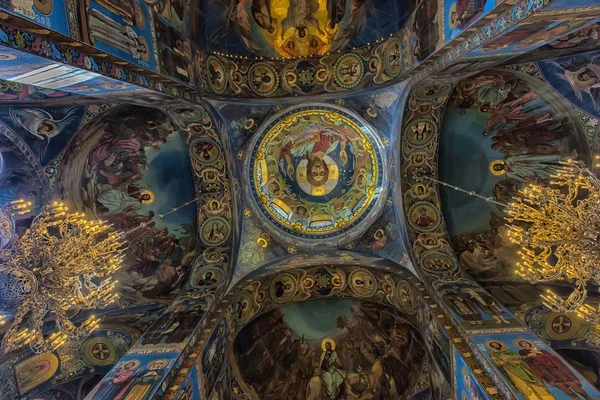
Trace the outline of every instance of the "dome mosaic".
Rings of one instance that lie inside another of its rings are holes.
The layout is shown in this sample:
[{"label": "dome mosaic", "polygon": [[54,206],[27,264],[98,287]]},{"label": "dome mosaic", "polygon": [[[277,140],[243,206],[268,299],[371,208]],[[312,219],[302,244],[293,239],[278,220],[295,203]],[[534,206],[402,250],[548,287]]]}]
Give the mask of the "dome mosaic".
[{"label": "dome mosaic", "polygon": [[360,223],[377,215],[386,191],[386,178],[383,173],[385,155],[376,132],[364,121],[349,111],[328,105],[317,105],[291,108],[266,121],[250,145],[251,150],[246,161],[246,171],[250,178],[248,187],[251,199],[269,225],[287,234],[305,239],[319,239],[336,238],[343,234],[356,232]]}]

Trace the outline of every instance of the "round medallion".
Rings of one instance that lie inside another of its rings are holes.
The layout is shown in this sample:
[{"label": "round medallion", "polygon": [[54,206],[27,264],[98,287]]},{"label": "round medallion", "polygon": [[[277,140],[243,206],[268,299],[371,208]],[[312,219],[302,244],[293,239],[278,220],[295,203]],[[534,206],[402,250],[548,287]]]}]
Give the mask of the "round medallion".
[{"label": "round medallion", "polygon": [[442,84],[440,85],[430,85],[422,86],[414,90],[414,97],[419,100],[426,101],[431,101],[436,99],[445,95],[449,92],[452,87],[451,84]]},{"label": "round medallion", "polygon": [[364,298],[369,298],[375,295],[378,287],[376,279],[373,274],[369,271],[365,269],[360,268],[351,272],[349,276],[349,284],[352,291],[357,295]]},{"label": "round medallion", "polygon": [[189,147],[190,153],[193,159],[199,163],[206,165],[211,165],[218,161],[221,155],[221,150],[219,145],[213,140],[206,137],[202,137],[196,139],[192,141]]},{"label": "round medallion", "polygon": [[455,272],[458,268],[458,265],[455,259],[448,255],[443,253],[437,252],[427,252],[421,259],[421,265],[424,271],[433,274],[447,274]]},{"label": "round medallion", "polygon": [[254,93],[260,96],[266,97],[272,94],[279,86],[279,77],[277,71],[270,64],[258,62],[260,63],[255,63],[248,69],[248,85]]},{"label": "round medallion", "polygon": [[194,277],[191,283],[194,288],[201,289],[205,290],[214,288],[219,286],[225,279],[225,275],[222,269],[215,266],[207,266],[199,269],[194,275]]},{"label": "round medallion", "polygon": [[111,353],[110,349],[105,343],[99,342],[101,343],[97,343],[92,346],[92,356],[98,360],[102,361],[108,359]]},{"label": "round medallion", "polygon": [[240,325],[246,322],[250,319],[252,310],[252,298],[251,294],[245,291],[241,291],[238,295],[235,300],[234,307],[235,318]]},{"label": "round medallion", "polygon": [[549,338],[553,340],[568,340],[572,339],[580,333],[581,320],[575,317],[571,314],[568,315],[564,313],[552,312],[547,316],[545,331]]},{"label": "round medallion", "polygon": [[368,125],[356,116],[337,107],[323,105],[295,107],[270,119],[262,126],[250,145],[251,152],[246,159],[246,173],[250,176],[248,188],[254,205],[266,217],[265,221],[291,235],[305,239],[315,239],[332,238],[354,229],[364,231],[369,225],[360,223],[380,210],[385,199],[386,179],[382,170],[385,159],[378,137]]},{"label": "round medallion", "polygon": [[217,94],[222,94],[226,90],[227,84],[227,76],[226,69],[224,65],[220,59],[212,55],[208,57],[206,62],[207,66],[205,71],[209,85],[213,91]]},{"label": "round medallion", "polygon": [[200,238],[204,245],[208,247],[215,247],[224,244],[229,238],[231,231],[229,222],[225,219],[220,217],[216,217],[212,218],[209,218],[202,223],[200,231]]},{"label": "round medallion", "polygon": [[354,53],[347,53],[338,58],[334,65],[334,81],[340,86],[346,89],[350,89],[356,87],[362,80],[364,73],[364,64],[362,58],[358,55]]},{"label": "round medallion", "polygon": [[416,311],[417,306],[417,302],[415,297],[415,293],[409,283],[405,281],[400,281],[396,288],[395,294],[397,301],[397,305],[405,312],[410,315],[414,315]]},{"label": "round medallion", "polygon": [[384,69],[387,75],[393,78],[395,78],[400,75],[401,72],[403,72],[404,63],[402,53],[402,45],[401,40],[397,37],[391,37],[387,42],[385,46],[384,55]]},{"label": "round medallion", "polygon": [[95,337],[84,340],[79,351],[82,359],[88,366],[107,366],[113,364],[118,358],[115,349],[114,342],[106,337],[101,336]]},{"label": "round medallion", "polygon": [[409,143],[414,147],[423,147],[430,143],[431,139],[437,134],[437,126],[433,120],[427,119],[418,119],[420,120],[415,120],[408,124],[406,128],[405,134]]},{"label": "round medallion", "polygon": [[287,273],[283,273],[276,276],[271,283],[270,288],[270,296],[273,301],[277,303],[286,303],[290,301],[296,294],[298,289],[297,282],[294,276]]},{"label": "round medallion", "polygon": [[440,226],[442,219],[439,210],[430,203],[423,201],[415,203],[409,208],[407,217],[410,225],[416,230],[428,232],[435,231]]}]

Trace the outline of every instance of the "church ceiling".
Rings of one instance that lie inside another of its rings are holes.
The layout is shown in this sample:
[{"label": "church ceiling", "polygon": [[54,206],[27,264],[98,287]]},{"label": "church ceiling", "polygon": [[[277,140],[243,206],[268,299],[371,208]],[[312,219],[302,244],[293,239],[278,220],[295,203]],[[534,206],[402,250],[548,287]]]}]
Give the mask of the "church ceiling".
[{"label": "church ceiling", "polygon": [[[598,51],[496,69],[450,84],[415,89],[407,102],[408,82],[366,93],[360,91],[312,102],[229,102],[214,99],[203,107],[164,106],[160,109],[101,103],[59,91],[6,83],[0,90],[0,153],[1,159],[0,202],[26,197],[39,206],[54,196],[94,218],[105,219],[128,233],[129,249],[119,277],[121,301],[102,315],[107,324],[130,324],[136,328],[125,335],[106,326],[97,335],[114,339],[114,356],[133,346],[134,354],[126,356],[149,365],[154,356],[140,354],[159,350],[164,326],[145,331],[162,307],[173,306],[159,318],[168,326],[180,303],[171,301],[187,291],[199,296],[226,289],[235,298],[227,312],[239,332],[234,346],[233,367],[252,391],[268,399],[300,393],[308,382],[285,382],[303,356],[317,363],[328,350],[322,336],[329,336],[343,361],[360,360],[344,369],[350,383],[344,390],[365,395],[355,376],[373,366],[360,358],[389,351],[419,360],[411,368],[388,353],[391,395],[402,397],[413,390],[425,364],[424,345],[431,338],[419,336],[407,315],[365,301],[332,299],[298,303],[264,311],[258,304],[266,299],[276,305],[304,300],[307,293],[319,299],[346,290],[346,294],[367,299],[391,295],[383,276],[375,278],[364,266],[415,272],[412,258],[429,277],[456,273],[462,268],[491,290],[498,301],[481,324],[487,329],[518,327],[518,322],[504,307],[515,306],[514,291],[496,292],[495,282],[507,280],[521,289],[531,287],[510,277],[516,250],[507,243],[501,224],[502,211],[487,203],[444,190],[439,194],[421,178],[438,170],[442,180],[504,202],[530,177],[547,178],[556,161],[575,156],[589,163],[598,116]],[[452,5],[434,1],[431,9],[383,1],[310,3],[299,0],[286,8],[279,0],[229,3],[217,1],[202,2],[198,10],[176,1],[166,8],[162,2],[141,11],[156,18],[155,68],[187,85],[186,75],[164,60],[197,57],[200,79],[212,94],[257,97],[343,91],[388,82],[400,76],[490,10],[492,2],[483,2],[482,9],[450,24],[450,33],[431,23],[438,7],[451,16]],[[595,44],[593,27],[570,33],[563,42],[548,43],[543,48],[579,47],[578,53]],[[82,357],[86,371],[107,371],[89,357],[89,342],[73,344],[82,354],[63,354],[63,359]],[[480,290],[474,282],[457,280],[451,284],[434,286],[445,294]],[[534,307],[522,317],[532,324],[552,324],[556,316],[540,315]],[[149,220],[201,195],[198,203],[157,221]],[[224,344],[223,320],[213,321],[212,343]],[[518,54],[504,46],[508,37],[523,34],[515,29],[488,48]],[[225,368],[203,369],[208,382],[230,379],[212,375]],[[74,98],[73,106],[49,105],[43,101]],[[211,306],[207,304],[188,321],[197,324]],[[186,41],[187,32],[194,31],[203,49]],[[15,219],[17,233],[26,228],[29,218]],[[353,345],[358,339],[370,343],[365,350]],[[69,365],[65,363],[55,370],[62,375]],[[369,320],[369,312],[382,317],[377,321]],[[183,339],[172,347],[181,352]],[[270,373],[259,375],[256,364]],[[149,29],[136,27],[145,38]],[[169,364],[181,354],[172,352]],[[465,330],[475,325],[463,320]],[[308,16],[298,15],[306,5]],[[31,356],[23,353],[17,364]],[[301,275],[312,266],[311,276]],[[257,335],[267,344],[258,346]],[[40,382],[40,391],[51,384]]]},{"label": "church ceiling", "polygon": [[[290,265],[319,256],[332,261],[344,254],[350,259],[371,256],[390,260],[411,268],[404,244],[404,224],[393,194],[399,188],[393,179],[398,152],[393,151],[399,144],[394,134],[401,119],[398,110],[406,85],[397,86],[367,94],[351,96],[333,102],[294,106],[255,104],[214,103],[228,130],[234,156],[235,168],[242,178],[239,183],[241,238],[234,274],[234,282],[257,270],[286,264],[288,257]],[[207,231],[206,236],[221,237],[218,224],[213,233]]]}]

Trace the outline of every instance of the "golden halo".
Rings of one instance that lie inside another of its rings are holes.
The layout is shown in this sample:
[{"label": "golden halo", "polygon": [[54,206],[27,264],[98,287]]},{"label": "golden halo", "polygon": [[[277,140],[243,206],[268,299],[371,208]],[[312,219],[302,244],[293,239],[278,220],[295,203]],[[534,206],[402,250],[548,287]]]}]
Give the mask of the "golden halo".
[{"label": "golden halo", "polygon": [[[507,349],[507,345],[504,343],[498,340],[489,340],[485,342],[485,347],[493,351],[502,351]],[[501,344],[501,349],[499,349],[499,350],[492,347],[491,346],[492,343],[497,343]]]},{"label": "golden halo", "polygon": [[[449,24],[451,29],[454,29],[457,25],[458,21],[458,17],[456,14],[456,7],[457,9],[456,3],[453,3],[450,7],[448,18]],[[453,12],[455,16],[455,20],[453,22],[451,18],[451,16]]]},{"label": "golden halo", "polygon": [[132,360],[128,360],[124,362],[124,363],[119,366],[119,368],[123,368],[126,364],[130,364],[133,363],[133,367],[129,369],[135,369],[141,364],[140,360],[134,359]]},{"label": "golden halo", "polygon": [[144,61],[148,61],[150,56],[149,51],[148,44],[145,38],[146,37],[141,36],[140,35],[138,39],[140,44],[144,45],[144,46],[146,50],[143,52],[141,52],[141,57]]},{"label": "golden halo", "polygon": [[140,5],[141,4],[135,3],[133,6],[135,23],[139,29],[144,30],[145,28],[145,19],[144,14]]},{"label": "golden halo", "polygon": [[[160,359],[156,359],[151,361],[147,364],[147,368],[152,370],[161,369],[167,365],[168,365],[169,361],[168,359],[164,358]],[[152,365],[157,363],[161,363],[160,367],[157,368]]]},{"label": "golden halo", "polygon": [[335,342],[333,339],[329,338],[326,338],[322,341],[321,346],[322,350],[325,351],[326,351],[326,344],[330,342],[331,346],[332,351],[335,350],[336,346]]},{"label": "golden halo", "polygon": [[52,13],[53,5],[53,1],[51,0],[44,0],[46,1],[40,0],[34,0],[33,2],[33,6],[41,13],[45,15],[48,15]]},{"label": "golden halo", "polygon": [[140,199],[145,194],[149,196],[149,199],[147,200],[140,200],[141,203],[146,205],[151,204],[153,203],[155,199],[155,195],[149,190],[143,190],[140,195]]},{"label": "golden halo", "polygon": [[595,83],[596,79],[595,78],[590,76],[589,78],[585,79],[583,79],[581,78],[582,74],[576,72],[580,71],[578,70],[572,74],[574,81],[583,85],[590,85]]},{"label": "golden halo", "polygon": [[505,161],[503,160],[495,160],[493,161],[492,161],[489,168],[491,173],[496,176],[500,176],[504,174],[505,174],[506,170],[503,168],[502,170],[498,171],[493,168],[497,165],[501,165],[503,166],[505,165]]},{"label": "golden halo", "polygon": [[254,125],[255,122],[253,118],[249,118],[244,125],[244,129],[249,130],[247,129],[251,129]]},{"label": "golden halo", "polygon": [[512,342],[517,346],[523,348],[525,348],[519,344],[524,342],[528,343],[531,347],[529,348],[533,349],[537,347],[532,341],[525,339],[516,339]]}]

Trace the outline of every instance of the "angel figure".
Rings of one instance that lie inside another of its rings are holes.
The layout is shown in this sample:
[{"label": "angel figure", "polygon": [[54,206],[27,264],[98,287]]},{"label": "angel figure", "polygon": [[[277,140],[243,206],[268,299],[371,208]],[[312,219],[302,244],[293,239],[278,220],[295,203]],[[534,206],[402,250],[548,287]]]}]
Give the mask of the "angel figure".
[{"label": "angel figure", "polygon": [[590,59],[579,56],[575,56],[565,61],[551,63],[562,69],[564,73],[556,73],[556,76],[568,82],[579,101],[583,101],[583,93],[587,93],[591,97],[595,110],[600,110],[600,57],[594,57]]},{"label": "angel figure", "polygon": [[40,155],[40,159],[44,159],[45,155],[50,143],[51,139],[63,131],[69,124],[75,120],[75,115],[77,111],[77,107],[70,107],[62,110],[63,118],[57,119],[47,111],[40,109],[9,109],[9,117],[15,125],[24,129],[38,141],[34,144],[34,148]]}]

